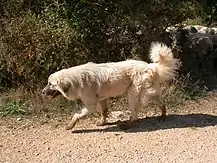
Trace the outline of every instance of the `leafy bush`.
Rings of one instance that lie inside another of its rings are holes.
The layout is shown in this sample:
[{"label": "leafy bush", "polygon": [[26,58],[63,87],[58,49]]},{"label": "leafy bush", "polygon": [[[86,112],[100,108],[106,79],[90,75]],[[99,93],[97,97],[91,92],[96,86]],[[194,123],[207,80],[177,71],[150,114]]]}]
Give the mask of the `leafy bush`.
[{"label": "leafy bush", "polygon": [[81,47],[77,41],[76,43],[76,33],[69,27],[67,23],[63,21],[53,22],[47,22],[36,18],[36,16],[26,13],[27,14],[14,18],[10,19],[7,23],[5,20],[3,26],[5,27],[1,32],[1,43],[3,51],[1,51],[1,75],[5,74],[5,78],[12,81],[11,85],[16,84],[20,84],[27,83],[30,88],[30,86],[34,88],[36,83],[43,81],[52,71],[55,71],[64,67],[68,67],[79,63],[82,58],[81,59],[82,55],[85,51],[80,52]]},{"label": "leafy bush", "polygon": [[56,1],[48,0],[9,0],[0,2],[0,79],[1,87],[15,87],[23,85],[34,90],[46,81],[49,74],[57,70],[90,61],[97,62],[119,61],[128,58],[139,58],[148,61],[147,54],[151,41],[162,41],[161,34],[167,26],[179,23],[194,15],[194,4],[190,2],[171,1],[167,0],[139,1],[123,0],[119,1],[109,0],[111,1],[103,0],[98,1],[78,0],[71,1],[65,0]]}]

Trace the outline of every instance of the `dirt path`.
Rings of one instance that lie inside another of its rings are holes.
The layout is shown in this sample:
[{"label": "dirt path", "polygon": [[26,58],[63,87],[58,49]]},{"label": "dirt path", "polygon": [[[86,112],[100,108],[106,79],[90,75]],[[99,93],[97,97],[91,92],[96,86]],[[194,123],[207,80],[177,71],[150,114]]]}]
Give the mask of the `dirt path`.
[{"label": "dirt path", "polygon": [[156,115],[142,119],[132,128],[127,130],[123,130],[117,125],[113,124],[102,127],[96,127],[92,119],[87,119],[79,123],[75,128],[74,132],[66,131],[63,125],[65,122],[58,126],[53,122],[42,124],[31,119],[24,119],[17,121],[12,118],[0,118],[0,162],[16,163],[20,162],[24,163],[45,162],[59,163],[72,162],[120,162],[180,162],[187,163],[199,162],[204,163],[217,162],[217,110],[215,105],[217,98],[209,100],[203,100],[198,103],[189,104],[188,107],[177,113],[169,111],[170,114],[164,122],[157,120]]}]

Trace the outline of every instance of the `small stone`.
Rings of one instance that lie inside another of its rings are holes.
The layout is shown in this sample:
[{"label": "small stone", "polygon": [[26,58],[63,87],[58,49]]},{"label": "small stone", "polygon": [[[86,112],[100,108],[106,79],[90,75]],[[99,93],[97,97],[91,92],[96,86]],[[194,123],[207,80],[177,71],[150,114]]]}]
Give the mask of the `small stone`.
[{"label": "small stone", "polygon": [[47,147],[47,150],[50,150],[50,147]]},{"label": "small stone", "polygon": [[111,117],[115,118],[113,119],[117,119],[124,118],[125,117],[125,113],[122,111],[115,111],[111,112]]},{"label": "small stone", "polygon": [[45,118],[50,118],[50,116],[51,115],[47,114],[46,113]]},{"label": "small stone", "polygon": [[18,119],[17,117],[17,121],[21,121],[23,119],[19,117]]},{"label": "small stone", "polygon": [[135,33],[138,35],[142,35],[142,31],[140,30]]}]

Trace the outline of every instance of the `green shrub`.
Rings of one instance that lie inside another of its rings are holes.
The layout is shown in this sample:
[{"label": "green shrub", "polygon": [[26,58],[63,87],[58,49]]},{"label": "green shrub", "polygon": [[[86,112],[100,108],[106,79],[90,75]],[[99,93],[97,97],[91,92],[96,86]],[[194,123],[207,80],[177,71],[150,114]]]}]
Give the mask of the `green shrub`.
[{"label": "green shrub", "polygon": [[0,107],[0,114],[1,116],[14,115],[22,115],[26,114],[27,107],[25,105],[23,101],[19,100],[15,100],[13,101],[9,101],[1,104]]},{"label": "green shrub", "polygon": [[45,83],[49,74],[60,69],[91,61],[96,62],[103,62],[123,60],[127,58],[139,58],[148,61],[147,55],[150,43],[153,41],[161,41],[160,35],[167,26],[179,23],[194,15],[194,4],[189,2],[175,2],[167,0],[141,1],[122,0],[120,1],[109,0],[111,1],[103,0],[98,1],[78,0],[71,1],[65,0],[58,1],[46,0],[10,0],[0,2],[0,84],[1,88],[12,87],[23,85],[34,90]]},{"label": "green shrub", "polygon": [[4,21],[3,27],[5,27],[1,32],[1,43],[3,51],[0,52],[1,59],[0,60],[1,64],[0,69],[2,73],[1,74],[5,79],[11,82],[11,85],[14,85],[26,83],[28,87],[35,88],[35,84],[36,84],[45,80],[51,72],[52,72],[62,68],[72,66],[84,60],[85,60],[85,51],[81,44],[80,46],[76,37],[76,33],[73,29],[69,27],[67,23],[63,20],[56,21],[52,14],[46,16],[50,17],[50,22],[43,21],[30,13],[24,13],[26,14],[15,18],[11,18],[10,21]]}]

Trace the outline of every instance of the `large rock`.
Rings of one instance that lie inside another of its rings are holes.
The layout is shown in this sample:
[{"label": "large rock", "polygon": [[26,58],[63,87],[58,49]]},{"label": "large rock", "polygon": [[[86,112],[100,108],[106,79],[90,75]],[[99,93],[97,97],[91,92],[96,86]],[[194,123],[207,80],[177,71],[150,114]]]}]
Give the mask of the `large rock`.
[{"label": "large rock", "polygon": [[205,54],[207,54],[212,51],[213,51],[213,43],[210,37],[206,35],[198,33],[192,33],[194,34],[189,34],[191,35],[187,36],[189,41],[189,43],[190,41],[193,46],[195,51],[195,53],[205,52]]},{"label": "large rock", "polygon": [[215,28],[211,28],[199,25],[188,25],[190,26],[186,26],[182,29],[186,29],[190,31],[188,32],[194,33],[198,33],[212,35],[216,33],[216,29]]},{"label": "large rock", "polygon": [[171,34],[170,35],[174,38],[175,38],[173,42],[174,43],[181,49],[181,53],[179,50],[179,58],[181,59],[183,67],[180,70],[180,72],[185,74],[190,72],[192,78],[193,76],[195,80],[199,80],[202,81],[207,84],[206,86],[209,87],[208,85],[216,85],[217,81],[216,80],[215,75],[217,75],[217,57],[216,53],[217,45],[217,28],[214,27],[210,28],[198,25],[193,25],[189,26],[186,26],[182,28],[178,28],[174,27],[170,28],[167,28],[166,32]]}]

